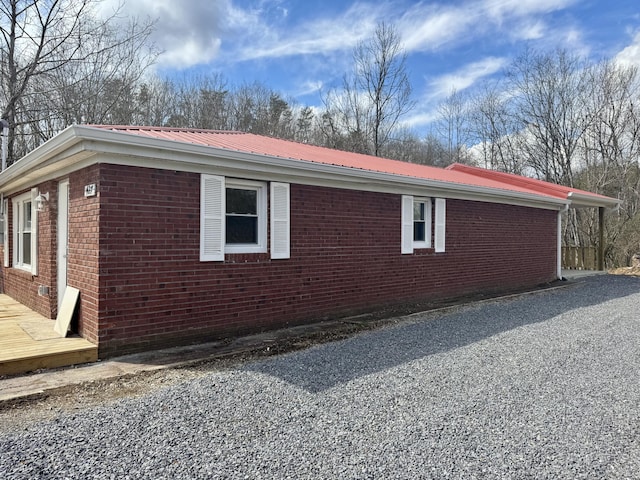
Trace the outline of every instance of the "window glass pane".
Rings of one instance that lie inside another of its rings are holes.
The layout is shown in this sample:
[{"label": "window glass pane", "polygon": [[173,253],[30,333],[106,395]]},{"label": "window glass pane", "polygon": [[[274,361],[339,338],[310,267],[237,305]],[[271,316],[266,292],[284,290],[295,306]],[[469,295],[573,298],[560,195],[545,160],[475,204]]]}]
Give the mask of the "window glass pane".
[{"label": "window glass pane", "polygon": [[226,188],[226,214],[242,214],[257,215],[257,190],[251,190],[231,188]]},{"label": "window glass pane", "polygon": [[227,215],[226,220],[226,244],[258,244],[258,221],[257,217]]},{"label": "window glass pane", "polygon": [[426,229],[425,226],[425,222],[414,222],[414,236],[413,240],[422,242],[425,241],[425,233]]},{"label": "window glass pane", "polygon": [[23,207],[23,217],[24,221],[23,226],[24,231],[31,231],[31,203],[30,201],[28,202],[24,202]]},{"label": "window glass pane", "polygon": [[414,202],[414,221],[424,220],[425,218],[425,206],[424,202]]},{"label": "window glass pane", "polygon": [[22,235],[23,241],[22,250],[23,254],[22,259],[22,264],[27,265],[31,265],[31,233],[25,233]]}]

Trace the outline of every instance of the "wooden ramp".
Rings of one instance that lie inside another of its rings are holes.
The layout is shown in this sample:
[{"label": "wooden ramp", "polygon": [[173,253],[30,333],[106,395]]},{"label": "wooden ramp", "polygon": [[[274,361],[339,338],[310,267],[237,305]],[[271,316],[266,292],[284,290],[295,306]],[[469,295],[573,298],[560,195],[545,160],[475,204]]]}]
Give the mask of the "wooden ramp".
[{"label": "wooden ramp", "polygon": [[98,347],[90,342],[77,336],[62,338],[54,331],[55,321],[47,318],[33,311],[6,295],[0,293],[0,375],[9,375],[22,373],[45,368],[53,368],[96,361],[98,353]]}]

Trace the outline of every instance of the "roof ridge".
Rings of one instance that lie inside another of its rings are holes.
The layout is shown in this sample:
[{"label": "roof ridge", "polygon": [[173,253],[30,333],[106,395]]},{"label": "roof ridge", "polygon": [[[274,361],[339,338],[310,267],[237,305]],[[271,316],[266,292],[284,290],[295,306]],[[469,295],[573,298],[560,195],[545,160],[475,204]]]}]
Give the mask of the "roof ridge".
[{"label": "roof ridge", "polygon": [[87,124],[84,126],[109,130],[115,130],[122,131],[120,130],[139,131],[155,131],[178,132],[205,133],[227,134],[234,135],[252,135],[248,132],[233,130],[221,130],[201,128],[180,127],[158,126],[149,126],[145,125],[139,126],[117,125],[98,124]]}]

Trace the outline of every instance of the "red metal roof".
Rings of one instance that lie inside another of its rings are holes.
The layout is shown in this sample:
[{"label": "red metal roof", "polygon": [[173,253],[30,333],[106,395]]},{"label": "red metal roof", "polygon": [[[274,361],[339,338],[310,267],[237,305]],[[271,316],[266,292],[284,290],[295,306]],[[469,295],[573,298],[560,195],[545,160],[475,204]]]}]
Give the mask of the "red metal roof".
[{"label": "red metal roof", "polygon": [[518,175],[455,163],[445,168],[448,170],[462,172],[477,176],[483,178],[494,179],[504,183],[521,186],[530,190],[542,193],[564,199],[568,199],[571,195],[578,194],[587,197],[604,201],[615,201],[615,199],[598,194],[570,187]]},{"label": "red metal roof", "polygon": [[[91,125],[93,127],[147,137],[213,147],[238,152],[290,159],[305,162],[311,162],[436,181],[530,194],[558,199],[567,199],[567,193],[560,186],[512,175],[506,176],[480,173],[487,170],[458,165],[445,169],[338,150],[242,132],[163,127]],[[597,197],[608,198],[586,192],[582,193]]]}]

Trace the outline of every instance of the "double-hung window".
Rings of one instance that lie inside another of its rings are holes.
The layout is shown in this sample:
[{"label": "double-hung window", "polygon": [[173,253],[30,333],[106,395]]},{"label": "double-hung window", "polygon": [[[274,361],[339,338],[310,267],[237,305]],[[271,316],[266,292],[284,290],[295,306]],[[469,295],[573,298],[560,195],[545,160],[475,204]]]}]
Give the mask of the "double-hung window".
[{"label": "double-hung window", "polygon": [[266,218],[267,214],[266,203],[266,184],[259,182],[232,180],[225,182],[225,251],[229,253],[261,253],[266,252],[266,229],[267,223]]},{"label": "double-hung window", "polygon": [[37,274],[37,213],[35,209],[34,192],[29,192],[13,199],[13,245],[13,260],[14,267],[29,271],[33,274]]},{"label": "double-hung window", "polygon": [[418,198],[413,198],[413,240],[412,242],[413,248],[431,248],[431,214],[432,208],[430,199]]},{"label": "double-hung window", "polygon": [[[201,261],[223,261],[225,253],[266,253],[268,235],[267,183],[254,181],[227,178],[213,175],[201,175],[201,202],[200,257]],[[289,258],[289,184],[272,182],[270,199],[271,231],[271,258]]]},{"label": "double-hung window", "polygon": [[[445,215],[446,206],[445,199],[437,198],[433,203],[431,198],[427,198],[404,195],[402,198],[402,212],[401,253],[406,254],[413,253],[414,249],[419,249],[432,248],[433,244],[436,252],[445,252],[445,230],[446,226]],[[435,209],[435,221],[432,213]]]}]

